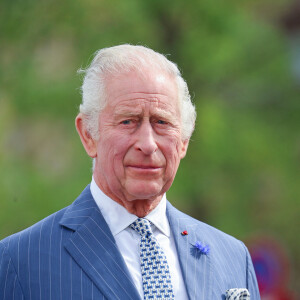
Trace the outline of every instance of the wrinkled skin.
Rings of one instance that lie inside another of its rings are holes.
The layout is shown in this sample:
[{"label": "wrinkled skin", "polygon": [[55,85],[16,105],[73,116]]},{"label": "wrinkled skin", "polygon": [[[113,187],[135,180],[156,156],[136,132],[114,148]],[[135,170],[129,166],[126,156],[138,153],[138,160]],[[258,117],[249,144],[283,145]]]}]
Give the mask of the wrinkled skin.
[{"label": "wrinkled skin", "polygon": [[96,182],[100,189],[109,197],[125,207],[129,212],[141,217],[145,216],[156,207],[165,192],[170,188],[175,176],[181,159],[186,155],[188,140],[181,140],[181,123],[177,89],[174,79],[169,75],[153,69],[145,69],[142,77],[133,71],[113,77],[106,78],[106,86],[107,104],[100,114],[99,123],[99,140],[94,140],[87,131],[83,122],[84,115],[79,114],[76,119],[76,126],[84,146],[89,156],[97,159],[93,175]]}]

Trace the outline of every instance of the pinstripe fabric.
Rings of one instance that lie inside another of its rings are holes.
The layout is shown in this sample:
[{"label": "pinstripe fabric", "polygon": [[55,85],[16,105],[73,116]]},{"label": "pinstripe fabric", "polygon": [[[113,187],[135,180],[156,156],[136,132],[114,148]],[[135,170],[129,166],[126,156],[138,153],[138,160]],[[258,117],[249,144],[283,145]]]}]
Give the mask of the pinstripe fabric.
[{"label": "pinstripe fabric", "polygon": [[[61,299],[65,300],[72,299],[76,300],[83,299],[140,299],[126,266],[113,237],[95,202],[91,197],[89,185],[72,205],[54,214],[25,230],[0,241],[0,300],[18,300],[23,299],[30,300],[45,299],[54,300]],[[167,211],[168,217],[175,240],[183,274],[190,299],[225,299],[225,291],[231,288],[247,288],[251,295],[251,300],[259,299],[252,263],[246,248],[242,243],[227,235],[211,227],[193,219],[185,215],[174,208],[168,202]],[[196,258],[190,253],[191,244],[198,240],[210,245],[211,249],[209,255]],[[184,237],[179,233],[186,229],[190,234]]]},{"label": "pinstripe fabric", "polygon": [[114,239],[90,193],[88,186],[76,201],[70,206],[48,217],[35,225],[0,242],[0,300],[24,299],[28,300],[45,299],[54,300],[61,299],[65,300],[70,299],[140,299],[126,267],[125,263],[116,246]]},{"label": "pinstripe fabric", "polygon": [[[171,229],[174,235],[180,262],[183,275],[186,285],[188,294],[190,299],[201,299],[205,300],[212,299],[225,299],[226,290],[233,288],[247,288],[251,295],[251,300],[259,300],[260,298],[255,274],[251,259],[247,249],[243,243],[228,235],[210,226],[192,218],[175,209],[170,203],[167,203],[167,214],[170,224]],[[192,246],[196,241],[200,241],[204,244],[210,246],[210,251],[208,255],[203,255],[198,258],[192,255]],[[180,235],[183,230],[187,230],[188,235]]]}]

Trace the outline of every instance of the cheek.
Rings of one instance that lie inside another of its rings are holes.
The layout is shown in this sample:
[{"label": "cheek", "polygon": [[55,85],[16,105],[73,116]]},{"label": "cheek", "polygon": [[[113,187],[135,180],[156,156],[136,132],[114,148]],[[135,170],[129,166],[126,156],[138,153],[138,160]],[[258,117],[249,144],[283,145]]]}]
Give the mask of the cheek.
[{"label": "cheek", "polygon": [[120,135],[116,136],[111,136],[111,138],[106,140],[104,143],[106,148],[105,155],[103,158],[105,164],[107,165],[117,173],[123,172],[123,168],[122,167],[124,159],[129,148],[129,141],[123,136],[118,136]]},{"label": "cheek", "polygon": [[181,142],[176,139],[171,139],[165,144],[164,151],[163,150],[167,163],[167,167],[171,173],[176,173],[180,160],[180,156]]}]

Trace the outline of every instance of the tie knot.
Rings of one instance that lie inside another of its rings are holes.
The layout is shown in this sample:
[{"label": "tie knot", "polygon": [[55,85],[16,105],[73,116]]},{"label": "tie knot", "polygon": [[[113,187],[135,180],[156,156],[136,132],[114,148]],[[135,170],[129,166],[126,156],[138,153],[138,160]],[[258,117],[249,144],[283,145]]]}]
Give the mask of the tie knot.
[{"label": "tie knot", "polygon": [[142,218],[139,218],[133,222],[130,226],[133,229],[137,232],[142,236],[148,236],[152,234],[151,225],[150,221],[146,219]]}]

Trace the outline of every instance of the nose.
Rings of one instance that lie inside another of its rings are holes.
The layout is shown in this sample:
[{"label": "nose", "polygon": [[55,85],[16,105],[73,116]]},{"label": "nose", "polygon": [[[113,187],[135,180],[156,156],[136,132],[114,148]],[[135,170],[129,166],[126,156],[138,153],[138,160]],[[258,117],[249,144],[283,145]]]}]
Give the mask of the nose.
[{"label": "nose", "polygon": [[150,155],[154,153],[157,149],[158,148],[156,142],[155,137],[155,133],[153,130],[151,123],[148,121],[144,121],[141,125],[137,132],[137,139],[135,145],[136,150],[143,152],[146,155]]}]

